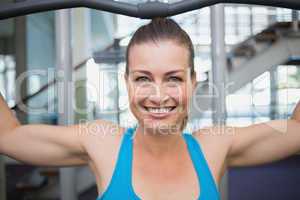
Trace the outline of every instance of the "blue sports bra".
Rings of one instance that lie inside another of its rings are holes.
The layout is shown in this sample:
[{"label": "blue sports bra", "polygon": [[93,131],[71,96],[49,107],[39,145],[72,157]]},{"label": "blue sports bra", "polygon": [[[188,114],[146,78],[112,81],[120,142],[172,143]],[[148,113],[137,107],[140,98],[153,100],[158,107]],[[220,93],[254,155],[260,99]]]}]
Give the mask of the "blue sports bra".
[{"label": "blue sports bra", "polygon": [[[109,184],[107,188],[96,200],[116,200],[120,199],[129,200],[141,200],[134,191],[132,184],[132,171],[133,145],[132,140],[135,132],[135,128],[128,128],[124,134],[118,155],[117,161],[114,169],[112,177]],[[200,144],[196,140],[193,135],[187,133],[183,133],[183,136],[188,148],[189,153],[198,177],[198,181],[200,184],[201,189],[199,198],[196,200],[219,200],[220,198],[218,190],[210,170],[201,149]]]}]

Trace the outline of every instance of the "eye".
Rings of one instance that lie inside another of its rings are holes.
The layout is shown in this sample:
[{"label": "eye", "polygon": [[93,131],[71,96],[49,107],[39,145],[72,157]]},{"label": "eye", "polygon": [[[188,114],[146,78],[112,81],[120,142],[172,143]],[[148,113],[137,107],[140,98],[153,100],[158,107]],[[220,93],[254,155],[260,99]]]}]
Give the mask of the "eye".
[{"label": "eye", "polygon": [[182,78],[176,76],[172,76],[168,78],[168,81],[177,82],[182,82],[183,81]]},{"label": "eye", "polygon": [[145,76],[141,76],[139,77],[138,77],[134,80],[137,82],[147,82],[151,80],[147,77]]}]

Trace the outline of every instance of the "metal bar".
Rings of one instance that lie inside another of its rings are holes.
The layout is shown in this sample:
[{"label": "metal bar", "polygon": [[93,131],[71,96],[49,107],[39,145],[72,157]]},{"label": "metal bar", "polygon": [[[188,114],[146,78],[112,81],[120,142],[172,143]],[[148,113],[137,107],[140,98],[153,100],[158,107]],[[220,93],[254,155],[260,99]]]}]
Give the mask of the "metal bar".
[{"label": "metal bar", "polygon": [[299,14],[297,10],[293,10],[292,13],[292,28],[294,32],[298,32],[299,30]]},{"label": "metal bar", "polygon": [[[21,123],[27,123],[28,119],[28,113],[23,111],[27,109],[27,104],[21,101],[28,93],[27,91],[28,89],[28,85],[27,80],[28,82],[28,76],[26,76],[22,75],[28,70],[27,62],[28,64],[27,47],[27,17],[17,17],[19,18],[15,18],[15,29],[14,33],[15,45],[15,58],[16,62],[15,66],[17,82],[16,83],[16,95],[15,100],[16,102],[20,102],[20,107],[22,111],[17,113],[17,117]],[[20,78],[23,76],[25,78]]]},{"label": "metal bar", "polygon": [[0,20],[2,19],[19,16],[29,14],[46,11],[62,9],[80,7],[86,7],[119,14],[124,14],[129,13],[132,15],[137,16],[137,7],[127,3],[113,1],[111,0],[84,0],[86,1],[78,0],[67,0],[69,1],[61,0],[52,0],[48,1],[44,0],[45,1],[35,0],[21,1],[23,2],[3,4],[0,9]]},{"label": "metal bar", "polygon": [[85,7],[124,15],[145,19],[150,19],[156,17],[164,17],[176,15],[186,12],[221,3],[231,3],[244,4],[259,5],[279,7],[288,8],[298,10],[300,10],[300,0],[264,0],[266,1],[258,0],[184,0],[173,4],[165,3],[157,1],[148,1],[144,3],[140,3],[136,5],[128,3],[121,2],[110,0],[67,0],[69,1],[61,0],[42,0],[44,1],[36,0],[28,0],[16,3],[11,3],[3,4],[0,9],[0,20],[3,19],[19,16],[40,12],[54,10],[69,8],[81,7]]},{"label": "metal bar", "polygon": [[[212,6],[211,11],[211,23],[212,59],[212,66],[213,92],[214,96],[213,101],[213,121],[214,125],[221,125],[219,126],[225,125],[226,121],[226,105],[225,101],[226,93],[225,77],[226,71],[226,63],[225,40],[225,32],[224,7],[223,3],[218,5]],[[228,174],[226,173],[223,177],[221,183],[220,191],[222,200],[228,200]],[[226,133],[220,132],[221,135]]]},{"label": "metal bar", "polygon": [[224,34],[225,36],[224,17],[224,6],[220,4],[221,5],[212,6],[211,11],[211,27],[212,49],[212,72],[214,88],[215,88],[214,93],[215,96],[213,105],[214,107],[214,122],[221,125],[225,124],[226,116],[225,95],[225,88],[226,90],[225,84],[226,62],[225,41]]},{"label": "metal bar", "polygon": [[277,109],[278,103],[278,88],[277,66],[273,66],[269,71],[270,75],[270,100],[271,98],[270,107],[270,115],[269,115],[272,121],[278,118],[278,113]]},{"label": "metal bar", "polygon": [[[63,10],[57,11],[55,16],[56,34],[57,70],[58,75],[57,79],[58,85],[58,118],[59,124],[64,125],[72,124],[73,118],[73,109],[72,107],[73,103],[73,99],[72,88],[69,86],[73,86],[72,77],[72,60],[71,37],[71,15],[70,10]],[[75,168],[60,168],[60,188],[61,200],[76,200],[77,198],[75,172]]]},{"label": "metal bar", "polygon": [[[91,58],[92,54],[92,47],[91,40],[92,35],[91,26],[91,9],[79,8],[77,9],[72,9],[72,36],[73,44],[72,42],[73,50],[73,63],[77,63],[87,59]],[[75,73],[75,80],[74,82],[75,86],[74,93],[76,101],[75,106],[75,123],[80,123],[81,120],[86,120],[88,117],[89,111],[88,113],[87,92],[87,86],[86,88],[87,80],[87,67],[79,73]]]},{"label": "metal bar", "polygon": [[5,163],[4,156],[2,155],[0,155],[0,200],[6,200],[6,176]]},{"label": "metal bar", "polygon": [[[120,124],[120,113],[121,115],[119,104],[119,100],[120,96],[119,91],[119,84],[118,77],[119,79],[118,64],[121,63],[116,61],[115,64],[116,67],[114,68],[115,72],[114,72],[116,85],[115,98],[115,103],[116,117],[117,123]],[[114,45],[115,43],[114,48],[114,50],[120,52],[121,50],[120,44],[120,40],[115,40]]]}]

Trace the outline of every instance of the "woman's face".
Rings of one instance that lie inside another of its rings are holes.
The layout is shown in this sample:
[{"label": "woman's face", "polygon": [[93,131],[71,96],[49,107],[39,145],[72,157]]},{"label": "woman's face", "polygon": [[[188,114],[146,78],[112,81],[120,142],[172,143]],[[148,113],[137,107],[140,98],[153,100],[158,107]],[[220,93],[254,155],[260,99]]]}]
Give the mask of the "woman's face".
[{"label": "woman's face", "polygon": [[159,41],[157,44],[149,42],[131,46],[129,57],[129,73],[125,76],[128,92],[131,111],[137,119],[140,125],[145,128],[150,129],[153,131],[170,132],[171,129],[180,128],[181,125],[188,113],[189,102],[196,84],[195,77],[190,75],[189,58],[189,51],[183,46],[171,41]]}]

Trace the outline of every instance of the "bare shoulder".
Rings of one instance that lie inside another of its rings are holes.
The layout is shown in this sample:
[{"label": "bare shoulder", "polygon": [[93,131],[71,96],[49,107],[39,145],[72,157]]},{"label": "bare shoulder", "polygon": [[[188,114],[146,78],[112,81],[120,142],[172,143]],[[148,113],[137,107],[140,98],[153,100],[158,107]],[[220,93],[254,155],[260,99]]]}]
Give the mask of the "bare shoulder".
[{"label": "bare shoulder", "polygon": [[90,121],[79,124],[80,127],[81,126],[80,130],[81,128],[82,133],[90,135],[102,136],[102,137],[115,135],[119,135],[121,132],[123,128],[121,127],[117,124],[106,120],[98,119],[96,120]]},{"label": "bare shoulder", "polygon": [[124,134],[125,128],[121,127],[117,124],[104,120],[99,119],[81,124],[80,130],[85,144],[86,151],[89,157],[89,166],[95,177],[97,181],[97,185],[99,192],[102,187],[108,184],[111,173],[112,174],[119,150],[122,139]]},{"label": "bare shoulder", "polygon": [[234,133],[235,135],[235,129],[234,127],[224,126],[209,126],[211,127],[206,127],[196,130],[198,131],[193,132],[193,134],[196,139],[201,146],[205,153],[212,156],[213,157],[215,157],[214,153],[215,154],[222,155],[223,159],[226,160],[228,152],[229,152],[232,144]]},{"label": "bare shoulder", "polygon": [[235,134],[235,128],[226,126],[212,126],[210,127],[205,127],[197,130],[193,132],[193,135],[200,145],[207,162],[216,182],[219,183],[219,182],[227,169],[228,165],[227,164],[228,154],[230,150],[234,134]]},{"label": "bare shoulder", "polygon": [[111,147],[113,147],[118,143],[119,143],[121,139],[124,132],[125,128],[119,126],[118,124],[103,120],[97,120],[89,122],[78,125],[80,126],[79,131],[80,136],[83,137],[84,145],[91,150],[91,149],[96,148],[99,150],[107,150]]},{"label": "bare shoulder", "polygon": [[197,140],[202,142],[203,143],[208,143],[212,145],[218,145],[220,148],[221,146],[228,147],[229,149],[230,146],[237,129],[236,127],[224,126],[211,126],[207,127],[204,127],[193,132],[193,134]]}]

